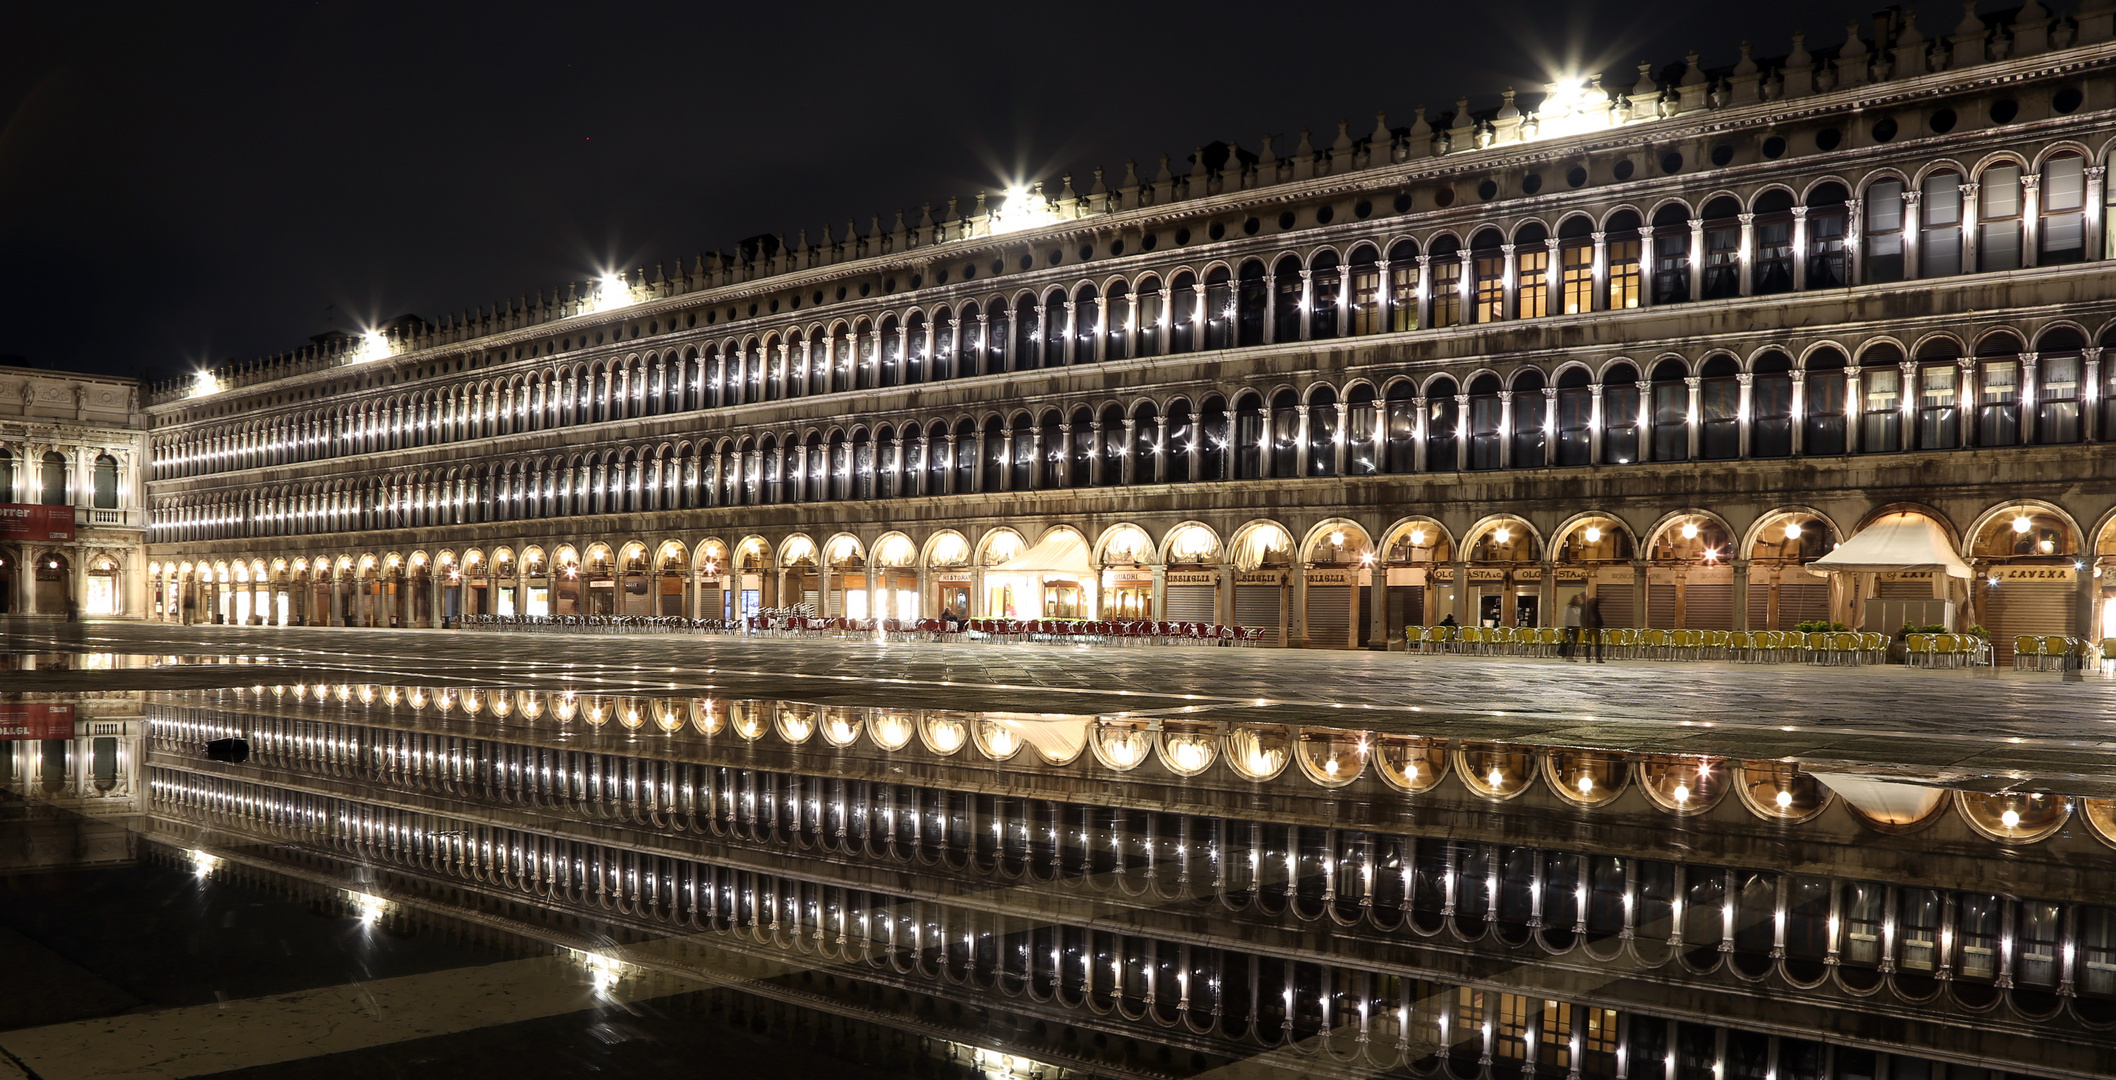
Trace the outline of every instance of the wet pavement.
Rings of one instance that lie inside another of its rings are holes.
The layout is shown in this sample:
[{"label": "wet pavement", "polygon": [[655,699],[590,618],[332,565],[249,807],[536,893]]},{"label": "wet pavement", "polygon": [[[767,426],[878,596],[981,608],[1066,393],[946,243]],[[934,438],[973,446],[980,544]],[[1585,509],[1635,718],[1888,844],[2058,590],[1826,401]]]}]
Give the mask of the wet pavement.
[{"label": "wet pavement", "polygon": [[1252,650],[90,625],[0,627],[0,713],[23,734],[0,748],[0,991],[0,1077],[657,1074],[710,1061],[721,1075],[1008,1077],[1376,1076],[1974,1080],[2116,1073],[2116,916],[2104,885],[2116,861],[2116,681],[2104,676],[1628,661],[1588,667],[1549,660]]}]

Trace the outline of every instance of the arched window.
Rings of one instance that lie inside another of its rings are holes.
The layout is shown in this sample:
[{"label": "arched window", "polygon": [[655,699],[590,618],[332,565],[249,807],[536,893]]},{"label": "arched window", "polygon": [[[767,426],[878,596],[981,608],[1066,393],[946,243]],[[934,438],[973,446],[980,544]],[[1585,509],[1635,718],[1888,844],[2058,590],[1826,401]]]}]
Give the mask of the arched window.
[{"label": "arched window", "polygon": [[1067,449],[1070,487],[1087,487],[1093,482],[1094,446],[1093,416],[1089,410],[1083,407],[1075,410],[1071,417]]},{"label": "arched window", "polygon": [[1205,348],[1213,350],[1231,348],[1235,343],[1237,320],[1236,299],[1229,272],[1225,266],[1219,266],[1209,272],[1206,279],[1204,321],[1206,334]]},{"label": "arched window", "polygon": [[1036,488],[1040,490],[1056,489],[1061,486],[1058,482],[1060,467],[1066,460],[1066,446],[1063,436],[1059,414],[1053,411],[1044,414],[1038,424],[1036,431],[1037,436],[1033,458]]},{"label": "arched window", "polygon": [[1301,339],[1303,270],[1296,258],[1289,255],[1280,259],[1273,272],[1275,292],[1273,336],[1276,342],[1289,342]]},{"label": "arched window", "polygon": [[1088,363],[1096,360],[1101,321],[1101,308],[1098,289],[1091,283],[1085,283],[1075,291],[1073,301],[1073,329],[1071,346],[1073,363]]},{"label": "arched window", "polygon": [[1400,380],[1390,385],[1384,400],[1384,421],[1386,428],[1386,472],[1398,474],[1414,472],[1416,466],[1417,404],[1414,400],[1415,390],[1411,383]]},{"label": "arched window", "polygon": [[1642,241],[1638,234],[1640,223],[1639,216],[1632,210],[1623,210],[1612,216],[1604,224],[1604,246],[1607,278],[1606,291],[1600,310],[1624,310],[1638,307],[1644,294],[1642,254]]},{"label": "arched window", "polygon": [[1341,297],[1341,283],[1339,261],[1335,253],[1326,251],[1317,255],[1309,267],[1309,338],[1317,340],[1338,337]]},{"label": "arched window", "polygon": [[0,502],[11,503],[18,503],[15,462],[15,458],[11,451],[0,449]]},{"label": "arched window", "polygon": [[1917,370],[1917,449],[1951,449],[1960,445],[1961,413],[1959,350],[1951,340],[1938,339],[1919,348]]},{"label": "arched window", "polygon": [[1488,323],[1505,318],[1505,259],[1502,250],[1503,238],[1497,230],[1488,228],[1476,233],[1471,245],[1473,277],[1471,323]]},{"label": "arched window", "polygon": [[1690,300],[1690,240],[1688,209],[1678,204],[1670,204],[1656,211],[1652,220],[1653,236],[1653,286],[1652,303],[1656,305],[1684,302]]},{"label": "arched window", "polygon": [[1427,266],[1428,271],[1427,296],[1431,314],[1430,325],[1438,329],[1462,323],[1462,262],[1459,242],[1453,236],[1443,236],[1433,242]]},{"label": "arched window", "polygon": [[979,472],[982,456],[979,452],[979,434],[974,421],[964,419],[955,427],[953,453],[953,492],[960,494],[972,493],[979,490]]},{"label": "arched window", "polygon": [[1065,366],[1072,361],[1067,332],[1068,316],[1065,293],[1053,291],[1045,297],[1041,311],[1042,325],[1041,339],[1043,344],[1040,365],[1047,368]]},{"label": "arched window", "polygon": [[2080,439],[2080,389],[2084,340],[2078,332],[2068,328],[2060,328],[2044,334],[2037,344],[2037,368],[2034,383],[2036,397],[2035,442],[2047,445],[2076,444]]},{"label": "arched window", "polygon": [[1842,455],[1847,449],[1846,433],[1849,420],[1844,356],[1835,349],[1824,348],[1811,355],[1804,366],[1802,424],[1802,450],[1805,455]]},{"label": "arched window", "polygon": [[1902,437],[1903,414],[1901,352],[1895,346],[1883,344],[1869,349],[1860,357],[1861,423],[1859,446],[1862,451],[1871,453],[1894,452],[1903,448]]},{"label": "arched window", "polygon": [[2005,163],[1989,166],[1979,175],[1978,186],[1977,260],[1980,271],[1997,271],[2017,269],[2022,266],[2023,218],[2022,170],[2017,164]]},{"label": "arched window", "polygon": [[1237,290],[1237,344],[1241,346],[1256,346],[1264,343],[1269,294],[1264,263],[1253,259],[1242,264]]},{"label": "arched window", "polygon": [[973,377],[987,372],[985,365],[988,356],[996,355],[985,346],[986,329],[980,319],[980,306],[974,302],[966,302],[957,311],[955,321],[960,353],[955,372],[958,377]]},{"label": "arched window", "polygon": [[1198,457],[1200,474],[1195,478],[1210,481],[1230,479],[1229,465],[1231,458],[1229,419],[1224,399],[1216,395],[1206,398],[1198,414]]},{"label": "arched window", "polygon": [[1470,439],[1468,467],[1473,470],[1500,469],[1503,459],[1502,403],[1499,397],[1501,385],[1496,375],[1487,373],[1474,380],[1469,387],[1469,419]]},{"label": "arched window", "polygon": [[1177,275],[1170,284],[1168,349],[1171,355],[1193,351],[1199,348],[1197,278],[1187,271]]},{"label": "arched window", "polygon": [[1102,450],[1099,463],[1099,478],[1093,481],[1096,486],[1115,486],[1123,484],[1123,465],[1131,449],[1125,438],[1124,414],[1119,406],[1109,405],[1104,408],[1100,415]]},{"label": "arched window", "polygon": [[931,496],[948,494],[951,465],[953,458],[949,429],[943,421],[934,421],[927,429],[923,465],[924,469],[923,494]]},{"label": "arched window", "polygon": [[1012,326],[1013,370],[1033,370],[1038,367],[1039,349],[1038,321],[1040,310],[1032,297],[1023,296],[1016,302],[1011,315]]},{"label": "arched window", "polygon": [[1037,430],[1032,420],[1024,415],[1016,418],[1009,432],[1010,446],[1010,481],[1012,490],[1022,491],[1031,490],[1035,485],[1038,469],[1036,446]]},{"label": "arched window", "polygon": [[1511,447],[1510,466],[1516,468],[1541,468],[1547,464],[1547,400],[1544,393],[1545,379],[1540,369],[1528,368],[1515,373],[1512,385]]},{"label": "arched window", "polygon": [[1741,227],[1739,221],[1740,205],[1733,197],[1723,196],[1710,201],[1703,211],[1703,268],[1701,297],[1708,300],[1734,297],[1740,294]]},{"label": "arched window", "polygon": [[1365,383],[1353,388],[1346,396],[1347,408],[1345,414],[1346,474],[1356,476],[1372,475],[1377,471],[1375,458],[1376,412],[1373,388]]},{"label": "arched window", "polygon": [[1336,394],[1330,387],[1316,387],[1307,402],[1307,444],[1305,450],[1305,476],[1331,476],[1336,474],[1335,453],[1339,435],[1338,415]]},{"label": "arched window", "polygon": [[1960,175],[1953,172],[1938,172],[1927,177],[1921,185],[1919,248],[1919,276],[1924,279],[1961,273],[1962,217]]},{"label": "arched window", "polygon": [[2023,367],[2019,355],[2022,350],[2021,340],[2005,332],[1986,335],[1977,345],[1977,446],[2011,446],[2020,443],[2021,398]]},{"label": "arched window", "polygon": [[914,312],[906,319],[906,329],[902,381],[907,384],[927,381],[933,377],[930,365],[927,339],[929,326],[924,312]]},{"label": "arched window", "polygon": [[1418,246],[1414,241],[1404,240],[1393,245],[1388,254],[1387,288],[1388,315],[1386,329],[1393,331],[1403,331],[1417,329],[1419,321],[1418,300]]},{"label": "arched window", "polygon": [[1153,357],[1162,355],[1166,322],[1164,297],[1159,278],[1148,274],[1138,284],[1136,296],[1137,318],[1134,330],[1134,355],[1138,357]]},{"label": "arched window", "polygon": [[1426,394],[1426,462],[1428,471],[1455,471],[1459,469],[1460,406],[1458,386],[1452,379],[1443,377],[1429,383]]},{"label": "arched window", "polygon": [[115,509],[118,505],[118,465],[115,458],[107,454],[102,454],[95,459],[94,472],[94,499],[93,504],[96,508]]},{"label": "arched window", "polygon": [[1104,314],[1108,327],[1105,356],[1114,361],[1129,357],[1129,341],[1133,317],[1131,295],[1127,284],[1120,280],[1110,285],[1104,304]]},{"label": "arched window", "polygon": [[1687,371],[1683,364],[1674,360],[1665,360],[1654,366],[1651,388],[1653,447],[1653,461],[1679,461],[1688,459],[1689,396],[1686,383]]},{"label": "arched window", "polygon": [[1701,370],[1700,393],[1700,458],[1707,460],[1724,460],[1740,457],[1739,363],[1731,357],[1720,354],[1707,360]]},{"label": "arched window", "polygon": [[1186,401],[1179,400],[1170,404],[1164,421],[1165,437],[1163,442],[1164,478],[1167,482],[1186,482],[1192,479],[1191,463],[1196,450],[1197,437],[1192,410]]},{"label": "arched window", "polygon": [[1808,196],[1806,203],[1806,268],[1803,286],[1809,289],[1840,287],[1849,283],[1846,241],[1848,225],[1847,192],[1841,184],[1829,182],[1817,186]]},{"label": "arched window", "polygon": [[1793,231],[1792,196],[1787,190],[1774,188],[1758,197],[1752,205],[1752,240],[1754,247],[1751,271],[1753,294],[1762,295],[1791,291],[1793,287]]},{"label": "arched window", "polygon": [[851,498],[857,500],[875,499],[876,454],[869,432],[861,430],[854,434],[850,446],[849,463],[851,474]]},{"label": "arched window", "polygon": [[1525,319],[1543,317],[1551,313],[1549,286],[1550,256],[1547,230],[1540,222],[1530,222],[1517,231],[1514,238],[1515,295],[1515,317]]},{"label": "arched window", "polygon": [[2038,247],[2038,262],[2044,266],[2081,261],[2084,257],[2085,190],[2084,159],[2076,155],[2064,154],[2051,157],[2043,166],[2040,188],[2040,213]]},{"label": "arched window", "polygon": [[1556,465],[1569,467],[1592,464],[1592,406],[1593,398],[1588,371],[1574,366],[1559,376],[1555,398]]},{"label": "arched window", "polygon": [[1132,442],[1129,448],[1132,468],[1132,482],[1136,484],[1148,484],[1157,482],[1157,463],[1162,454],[1161,425],[1158,411],[1150,402],[1139,406],[1133,415]]},{"label": "arched window", "polygon": [[1866,283],[1900,282],[1904,277],[1904,184],[1898,179],[1882,179],[1868,185],[1863,202],[1864,249],[1860,277]]},{"label": "arched window", "polygon": [[906,381],[903,365],[903,337],[897,317],[893,314],[884,315],[879,325],[877,345],[880,359],[877,373],[878,385],[884,387],[892,387]]},{"label": "arched window", "polygon": [[1293,391],[1283,390],[1274,395],[1271,406],[1272,448],[1271,473],[1274,478],[1288,478],[1300,476],[1301,453],[1298,403]]},{"label": "arched window", "polygon": [[1561,223],[1559,233],[1560,303],[1565,314],[1578,314],[1595,311],[1592,224],[1588,218],[1576,215]]},{"label": "arched window", "polygon": [[55,452],[47,452],[42,458],[42,491],[41,504],[49,506],[62,506],[68,504],[67,466],[65,457]]},{"label": "arched window", "polygon": [[1263,458],[1263,441],[1264,415],[1260,397],[1252,393],[1243,395],[1238,398],[1234,421],[1234,476],[1238,479],[1255,479],[1260,476]]},{"label": "arched window", "polygon": [[1783,353],[1772,351],[1758,357],[1752,367],[1750,414],[1751,418],[1749,456],[1761,458],[1789,457],[1792,449],[1792,386],[1791,359]]}]

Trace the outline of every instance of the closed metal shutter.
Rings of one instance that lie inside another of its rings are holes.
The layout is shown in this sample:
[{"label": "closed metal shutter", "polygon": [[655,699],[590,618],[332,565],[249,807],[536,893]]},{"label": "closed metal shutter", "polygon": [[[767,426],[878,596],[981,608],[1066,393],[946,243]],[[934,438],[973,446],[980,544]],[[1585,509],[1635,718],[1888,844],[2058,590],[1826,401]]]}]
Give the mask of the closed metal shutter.
[{"label": "closed metal shutter", "polygon": [[1350,586],[1329,585],[1325,586],[1309,586],[1307,590],[1307,625],[1309,645],[1315,647],[1344,648],[1349,646],[1351,590]]},{"label": "closed metal shutter", "polygon": [[1676,590],[1674,584],[1648,584],[1648,613],[1647,628],[1678,629],[1676,619]]},{"label": "closed metal shutter", "polygon": [[1282,588],[1275,585],[1236,585],[1236,622],[1243,627],[1259,627],[1269,632],[1275,632],[1281,626],[1281,608]]},{"label": "closed metal shutter", "polygon": [[1637,626],[1634,598],[1634,585],[1629,582],[1602,584],[1598,593],[1600,614],[1605,628],[1633,628]]},{"label": "closed metal shutter", "polygon": [[1750,583],[1747,588],[1747,605],[1746,618],[1747,626],[1740,629],[1757,630],[1769,629],[1769,601],[1770,587],[1768,583]]},{"label": "closed metal shutter", "polygon": [[2065,635],[2070,632],[2074,587],[2071,582],[2007,581],[1985,589],[1984,624],[1990,634],[1996,663],[2009,666],[2013,653],[2013,638],[2017,635]]},{"label": "closed metal shutter", "polygon": [[1805,621],[1823,621],[1829,619],[1829,586],[1825,584],[1804,584],[1780,584],[1779,589],[1779,629],[1790,629]]},{"label": "closed metal shutter", "polygon": [[1165,587],[1165,621],[1215,623],[1216,589],[1209,585],[1177,585]]},{"label": "closed metal shutter", "polygon": [[723,604],[723,592],[718,583],[714,582],[701,585],[699,595],[699,609],[695,617],[709,619],[721,619],[726,617]]},{"label": "closed metal shutter", "polygon": [[803,593],[803,602],[808,606],[810,610],[820,615],[822,610],[819,604],[819,593],[814,590],[808,590]]},{"label": "closed metal shutter", "polygon": [[1404,626],[1425,626],[1424,599],[1425,590],[1423,586],[1388,586],[1389,624],[1392,639],[1400,636]]},{"label": "closed metal shutter", "polygon": [[1727,630],[1732,629],[1732,612],[1733,586],[1729,584],[1688,584],[1685,590],[1684,629]]}]

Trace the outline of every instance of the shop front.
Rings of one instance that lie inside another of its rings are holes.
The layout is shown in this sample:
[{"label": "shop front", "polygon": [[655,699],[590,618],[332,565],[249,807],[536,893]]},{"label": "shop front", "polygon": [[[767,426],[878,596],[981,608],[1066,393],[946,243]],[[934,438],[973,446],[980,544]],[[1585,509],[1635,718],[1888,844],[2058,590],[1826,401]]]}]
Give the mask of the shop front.
[{"label": "shop front", "polygon": [[1383,629],[1389,642],[1401,641],[1406,626],[1427,626],[1438,622],[1453,610],[1453,583],[1450,575],[1444,589],[1437,571],[1446,570],[1453,556],[1453,542],[1437,522],[1425,518],[1398,523],[1382,546],[1385,590]]}]

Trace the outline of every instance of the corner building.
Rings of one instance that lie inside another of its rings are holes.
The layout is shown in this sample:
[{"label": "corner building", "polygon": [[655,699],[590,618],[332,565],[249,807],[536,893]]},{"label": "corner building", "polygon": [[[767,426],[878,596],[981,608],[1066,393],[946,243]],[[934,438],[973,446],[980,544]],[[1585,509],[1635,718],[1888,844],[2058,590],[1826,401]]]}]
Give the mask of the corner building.
[{"label": "corner building", "polygon": [[[164,616],[364,625],[434,625],[457,613],[727,616],[808,602],[829,616],[1128,617],[1262,625],[1282,644],[1355,648],[1440,619],[1550,625],[1573,592],[1595,590],[1610,625],[1770,630],[1817,618],[1859,623],[1865,597],[1939,597],[1994,634],[2103,634],[2103,566],[2116,554],[2106,441],[2116,433],[2104,347],[2116,338],[2105,171],[2116,104],[2111,12],[2028,9],[2001,24],[1975,18],[1931,36],[1900,16],[1779,57],[1642,69],[1628,88],[1591,78],[1354,136],[1343,125],[1327,145],[1206,146],[1186,161],[941,206],[657,267],[234,366],[153,395],[151,581]],[[1973,582],[1895,575],[1833,581],[1805,566],[1884,513],[1927,515],[1977,572]]]}]

